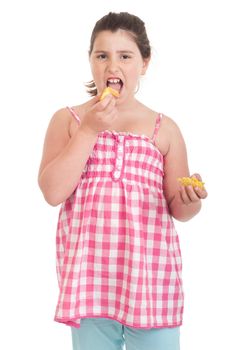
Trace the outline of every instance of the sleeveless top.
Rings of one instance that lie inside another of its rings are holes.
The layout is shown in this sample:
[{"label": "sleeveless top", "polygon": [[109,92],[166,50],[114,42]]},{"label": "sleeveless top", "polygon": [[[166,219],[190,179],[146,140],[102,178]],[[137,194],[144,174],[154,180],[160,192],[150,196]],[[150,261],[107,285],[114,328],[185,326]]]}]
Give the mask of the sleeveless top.
[{"label": "sleeveless top", "polygon": [[[181,272],[182,268],[181,255],[178,236],[163,193],[163,157],[156,146],[155,142],[162,115],[157,118],[153,138],[128,132],[104,131],[99,133],[97,141],[84,169],[80,180],[73,194],[61,205],[57,229],[57,271],[60,291],[54,320],[76,327],[80,327],[80,319],[88,317],[101,317],[113,319],[127,326],[139,328],[147,328],[175,327],[182,324],[183,304],[183,296]],[[81,123],[74,110],[68,107],[73,116]]]}]

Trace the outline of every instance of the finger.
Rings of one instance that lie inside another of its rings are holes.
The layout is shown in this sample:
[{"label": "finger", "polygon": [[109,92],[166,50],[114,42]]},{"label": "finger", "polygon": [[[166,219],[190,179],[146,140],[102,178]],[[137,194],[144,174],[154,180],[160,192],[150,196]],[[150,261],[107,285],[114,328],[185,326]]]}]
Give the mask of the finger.
[{"label": "finger", "polygon": [[195,187],[195,191],[197,194],[199,198],[204,199],[208,196],[208,194],[206,190],[204,189],[200,189],[202,188]]},{"label": "finger", "polygon": [[181,188],[181,197],[184,203],[187,205],[191,203],[199,201],[200,199],[199,197],[192,186],[183,186],[183,188]]},{"label": "finger", "polygon": [[117,109],[115,107],[115,103],[114,98],[113,98],[104,109],[101,109],[97,111],[97,114],[100,119],[105,120],[109,120],[110,118],[111,113],[116,113],[117,111]]},{"label": "finger", "polygon": [[99,96],[97,95],[93,97],[89,102],[90,107],[95,105],[95,104],[99,102]]},{"label": "finger", "polygon": [[91,110],[100,111],[104,110],[104,108],[108,105],[112,98],[112,95],[108,94],[101,102],[99,99],[99,95],[94,96],[88,103]]},{"label": "finger", "polygon": [[191,203],[191,202],[188,196],[186,191],[186,187],[185,186],[181,186],[180,191],[180,197],[183,203],[187,205]]},{"label": "finger", "polygon": [[200,198],[197,191],[196,192],[196,187],[191,186],[187,186],[186,188],[186,192],[188,197],[191,203],[192,202],[196,202],[200,200]]},{"label": "finger", "polygon": [[195,173],[192,175],[191,174],[191,178],[195,178],[200,181],[202,181],[202,179],[200,175],[201,174]]},{"label": "finger", "polygon": [[111,97],[111,98],[106,106],[105,105],[104,112],[106,112],[107,114],[109,113],[113,110],[116,104],[116,99],[113,97]]},{"label": "finger", "polygon": [[109,125],[112,124],[113,121],[117,118],[118,114],[117,110],[114,108],[115,109],[111,109],[109,112],[105,112],[105,110],[103,114],[103,112],[98,112],[97,115],[99,121],[109,124]]},{"label": "finger", "polygon": [[109,103],[108,96],[103,100],[105,101],[99,101],[99,97],[97,96],[93,98],[90,102],[90,108],[89,110],[95,113],[97,113],[102,112],[105,108],[105,106]]},{"label": "finger", "polygon": [[109,94],[102,100],[98,101],[98,111],[102,111],[106,109],[109,105],[109,107],[113,105],[115,105],[115,98],[110,94]]},{"label": "finger", "polygon": [[116,108],[108,106],[104,111],[99,111],[95,113],[95,116],[98,121],[99,122],[103,123],[108,126],[112,124],[113,121],[117,118],[118,114],[118,112]]}]

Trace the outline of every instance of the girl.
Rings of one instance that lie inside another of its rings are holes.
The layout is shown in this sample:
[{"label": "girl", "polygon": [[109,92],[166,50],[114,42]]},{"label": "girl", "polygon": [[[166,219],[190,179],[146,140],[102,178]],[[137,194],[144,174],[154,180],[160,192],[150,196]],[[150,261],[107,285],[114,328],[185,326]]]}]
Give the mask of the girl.
[{"label": "girl", "polygon": [[[181,186],[176,179],[189,175],[185,143],[178,127],[172,119],[152,110],[138,101],[135,96],[140,77],[146,73],[152,55],[144,24],[138,17],[127,13],[109,13],[97,22],[92,33],[89,56],[93,79],[87,86],[93,98],[83,104],[58,110],[52,118],[47,131],[39,174],[39,185],[48,203],[54,206],[62,203],[57,230],[57,268],[60,291],[55,320],[71,326],[74,350],[111,350],[122,349],[124,342],[127,350],[179,350],[179,327],[182,323],[183,297],[181,274],[181,256],[178,238],[172,218],[182,221],[189,220],[200,211],[202,198],[207,196],[206,189],[190,186]],[[108,86],[118,91],[118,98],[110,94],[101,101],[100,94]],[[193,177],[201,178],[196,173]]]}]

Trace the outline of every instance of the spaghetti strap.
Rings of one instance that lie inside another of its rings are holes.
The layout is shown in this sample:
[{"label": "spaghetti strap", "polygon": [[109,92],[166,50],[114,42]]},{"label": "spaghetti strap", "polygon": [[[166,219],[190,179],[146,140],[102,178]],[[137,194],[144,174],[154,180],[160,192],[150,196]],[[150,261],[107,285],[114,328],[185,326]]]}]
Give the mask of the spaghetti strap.
[{"label": "spaghetti strap", "polygon": [[76,119],[79,125],[80,125],[81,121],[79,117],[75,111],[74,110],[74,109],[68,106],[67,107],[67,108],[75,119]]},{"label": "spaghetti strap", "polygon": [[151,139],[153,143],[155,143],[157,135],[159,130],[162,117],[162,115],[160,112],[157,117],[155,126],[153,134],[152,139]]}]

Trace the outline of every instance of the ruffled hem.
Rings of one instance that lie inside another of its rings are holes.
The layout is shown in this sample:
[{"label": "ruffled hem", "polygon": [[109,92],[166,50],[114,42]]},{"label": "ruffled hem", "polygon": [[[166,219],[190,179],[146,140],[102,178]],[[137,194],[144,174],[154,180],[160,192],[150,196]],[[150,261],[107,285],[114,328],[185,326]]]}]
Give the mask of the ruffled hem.
[{"label": "ruffled hem", "polygon": [[89,314],[85,316],[78,316],[72,319],[55,317],[54,320],[55,322],[66,324],[67,326],[71,326],[76,328],[80,328],[80,320],[86,318],[107,318],[118,322],[125,326],[135,328],[141,329],[162,328],[173,328],[181,326],[183,323],[182,319],[178,322],[163,322],[162,324],[156,323],[155,322],[151,324],[145,326],[141,326],[141,324],[135,323],[136,322],[131,323],[124,320],[115,316],[110,316],[107,314],[96,315],[92,314]]}]

